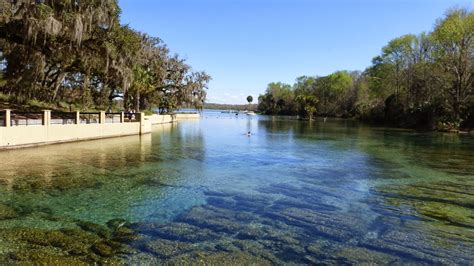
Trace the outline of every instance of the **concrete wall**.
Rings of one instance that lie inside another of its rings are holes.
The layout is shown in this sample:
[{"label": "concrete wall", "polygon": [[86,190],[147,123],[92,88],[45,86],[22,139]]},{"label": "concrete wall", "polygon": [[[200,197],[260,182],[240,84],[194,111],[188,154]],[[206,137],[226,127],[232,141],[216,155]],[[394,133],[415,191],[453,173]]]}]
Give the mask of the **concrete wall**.
[{"label": "concrete wall", "polygon": [[175,115],[177,120],[179,121],[180,120],[198,119],[200,118],[200,114],[198,113],[184,113],[180,114],[177,114]]},{"label": "concrete wall", "polygon": [[159,115],[155,114],[150,116],[145,116],[145,120],[150,121],[151,125],[170,123],[176,122],[182,120],[195,119],[199,119],[201,114],[197,113],[192,113],[194,114],[185,114],[165,115]]},{"label": "concrete wall", "polygon": [[155,115],[145,116],[145,120],[149,121],[152,125],[160,124],[171,123],[175,121],[171,115],[159,115],[153,114]]},{"label": "concrete wall", "polygon": [[[26,126],[0,127],[0,149],[16,148],[40,145],[76,141],[131,135],[136,135],[140,134],[141,127],[141,123],[137,122],[132,123],[100,124],[82,124],[60,125],[38,126]],[[151,126],[148,122],[148,132],[143,132],[146,133],[151,132]]]},{"label": "concrete wall", "polygon": [[102,111],[97,113],[99,117],[99,123],[85,124],[80,123],[80,112],[72,113],[76,119],[72,119],[74,124],[52,124],[51,111],[47,110],[43,111],[42,118],[42,123],[39,125],[11,125],[10,120],[13,113],[9,110],[3,110],[2,114],[4,118],[4,125],[0,127],[0,149],[6,149],[26,147],[49,144],[87,140],[132,135],[144,134],[151,133],[151,123],[145,120],[145,116],[139,113],[135,115],[139,118],[137,122],[124,122],[124,114],[120,113],[120,120],[116,123],[107,123],[106,118],[106,113]]},{"label": "concrete wall", "polygon": [[[44,120],[43,125],[17,126],[5,125],[7,126],[0,126],[0,149],[7,149],[27,147],[49,144],[87,140],[151,133],[152,129],[152,124],[165,124],[187,119],[199,119],[199,114],[157,115],[147,116],[149,117],[139,115],[141,121],[128,123],[107,123],[103,122],[96,124],[78,124],[56,125],[50,123],[50,115],[49,111],[45,111]],[[102,116],[106,115],[102,111],[101,116],[101,121],[106,121]]]}]

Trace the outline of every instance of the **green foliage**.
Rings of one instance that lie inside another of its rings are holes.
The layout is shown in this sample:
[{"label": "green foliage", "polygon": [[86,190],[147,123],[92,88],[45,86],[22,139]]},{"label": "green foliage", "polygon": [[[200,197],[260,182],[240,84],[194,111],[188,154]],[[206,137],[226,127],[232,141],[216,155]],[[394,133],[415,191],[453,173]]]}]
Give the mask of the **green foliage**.
[{"label": "green foliage", "polygon": [[246,111],[244,110],[253,111],[257,111],[258,104],[243,104],[239,105],[233,104],[223,104],[209,103],[205,103],[204,106],[205,109],[224,110],[229,110]]},{"label": "green foliage", "polygon": [[[320,114],[333,115],[345,115],[348,109],[352,109],[352,103],[349,103],[352,97],[354,84],[353,74],[346,71],[339,71],[324,77],[312,77],[304,76],[297,78],[296,83],[292,86],[280,83],[270,83],[265,94],[259,97],[259,109],[262,113],[273,114],[298,114],[306,116],[315,112],[308,112],[304,107],[306,102],[314,108],[312,100],[306,101],[306,99],[318,99],[319,104],[318,108]],[[346,105],[351,105],[346,111]]]},{"label": "green foliage", "polygon": [[304,110],[305,114],[309,119],[311,121],[315,112],[316,112],[316,107],[319,101],[316,96],[312,95],[298,95],[295,99],[295,101],[299,104],[299,108],[303,110]]},{"label": "green foliage", "polygon": [[164,111],[170,112],[184,105],[190,105],[200,108],[205,100],[207,85],[211,78],[203,72],[193,72],[190,66],[176,56],[171,56],[168,49],[160,40],[134,30],[127,25],[120,25],[119,20],[120,9],[116,0],[71,1],[67,0],[25,1],[14,1],[0,0],[0,4],[6,11],[0,17],[0,43],[1,59],[5,61],[7,67],[1,70],[0,92],[11,95],[11,101],[22,103],[33,101],[49,104],[64,103],[90,109],[101,109],[116,108],[116,98],[123,98],[123,107],[137,110],[157,107]]},{"label": "green foliage", "polygon": [[0,102],[7,102],[11,101],[11,97],[8,95],[6,95],[2,93],[0,93]]},{"label": "green foliage", "polygon": [[433,38],[435,49],[433,55],[435,62],[440,70],[439,80],[444,84],[442,92],[443,97],[447,99],[447,103],[443,106],[448,109],[452,120],[455,121],[462,120],[466,114],[469,103],[473,101],[474,88],[474,70],[474,13],[464,9],[452,9],[446,15],[446,17],[438,22],[433,33]]},{"label": "green foliage", "polygon": [[405,35],[391,40],[373,60],[371,65],[363,73],[355,72],[339,71],[324,77],[312,77],[304,76],[297,78],[291,89],[286,86],[287,99],[294,99],[296,104],[285,100],[281,106],[275,106],[275,102],[281,98],[278,83],[271,83],[264,94],[259,97],[259,110],[264,113],[273,114],[290,114],[310,115],[311,109],[303,108],[308,104],[303,100],[309,95],[318,98],[317,111],[318,115],[339,116],[353,116],[367,121],[405,127],[451,130],[461,127],[474,128],[474,13],[466,9],[452,9],[438,21],[432,33],[422,33],[418,35]]},{"label": "green foliage", "polygon": [[248,96],[247,99],[247,101],[250,105],[253,101],[253,97],[252,96]]},{"label": "green foliage", "polygon": [[45,19],[52,15],[53,13],[53,9],[47,5],[43,4],[38,4],[37,7],[38,12],[41,19]]},{"label": "green foliage", "polygon": [[321,104],[320,108],[322,113],[326,115],[333,115],[345,113],[343,112],[345,111],[340,109],[345,98],[347,92],[349,91],[353,84],[352,76],[346,71],[339,71],[325,77],[321,77],[316,80],[316,87],[314,93],[321,100]]},{"label": "green foliage", "polygon": [[265,94],[259,97],[259,111],[266,114],[278,114],[280,115],[291,114],[293,106],[294,97],[294,93],[292,89],[291,85],[286,84],[280,82],[276,83],[270,83],[268,86]]},{"label": "green foliage", "polygon": [[153,111],[149,110],[145,110],[142,112],[146,115],[151,115],[155,114]]}]

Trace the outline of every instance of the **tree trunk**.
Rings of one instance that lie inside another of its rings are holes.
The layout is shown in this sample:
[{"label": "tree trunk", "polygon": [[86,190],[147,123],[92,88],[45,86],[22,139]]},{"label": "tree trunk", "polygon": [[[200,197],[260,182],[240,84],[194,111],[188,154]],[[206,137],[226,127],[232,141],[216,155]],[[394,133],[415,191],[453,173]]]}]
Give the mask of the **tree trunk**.
[{"label": "tree trunk", "polygon": [[140,112],[140,93],[138,89],[136,92],[135,102],[136,100],[135,107],[136,112]]},{"label": "tree trunk", "polygon": [[54,91],[53,95],[51,99],[51,102],[54,102],[56,100],[61,84],[63,81],[66,75],[66,73],[62,73],[58,75],[54,83]]},{"label": "tree trunk", "polygon": [[90,69],[87,69],[86,74],[85,72],[84,77],[82,89],[82,100],[83,104],[87,105],[88,98],[89,94],[90,80]]},{"label": "tree trunk", "polygon": [[128,101],[129,93],[127,89],[123,95],[123,109],[126,111],[128,111]]}]

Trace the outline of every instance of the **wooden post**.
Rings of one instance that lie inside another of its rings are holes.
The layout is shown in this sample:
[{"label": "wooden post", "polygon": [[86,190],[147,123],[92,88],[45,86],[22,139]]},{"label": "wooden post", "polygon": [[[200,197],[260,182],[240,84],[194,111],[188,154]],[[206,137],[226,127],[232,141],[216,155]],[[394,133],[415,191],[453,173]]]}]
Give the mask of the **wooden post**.
[{"label": "wooden post", "polygon": [[51,110],[43,110],[43,126],[49,126],[51,122]]},{"label": "wooden post", "polygon": [[106,118],[105,113],[105,111],[101,111],[100,113],[100,117],[99,122],[101,124],[105,124],[105,118],[106,120],[105,116]]},{"label": "wooden post", "polygon": [[80,112],[78,111],[76,111],[76,115],[74,116],[76,116],[75,120],[75,124],[80,124],[81,123],[80,118]]},{"label": "wooden post", "polygon": [[144,113],[136,113],[137,119],[140,123],[140,133],[141,135],[145,134],[144,125],[145,127],[144,123],[145,119],[143,118],[145,118],[143,114]]},{"label": "wooden post", "polygon": [[6,109],[5,112],[5,125],[3,126],[7,127],[11,127],[11,111],[10,109]]}]

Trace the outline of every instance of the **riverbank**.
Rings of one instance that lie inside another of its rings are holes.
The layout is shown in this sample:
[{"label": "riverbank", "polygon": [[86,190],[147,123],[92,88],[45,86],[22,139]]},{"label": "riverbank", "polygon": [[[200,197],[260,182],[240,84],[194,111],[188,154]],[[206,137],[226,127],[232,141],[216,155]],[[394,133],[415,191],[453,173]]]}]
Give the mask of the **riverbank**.
[{"label": "riverbank", "polygon": [[177,121],[191,119],[191,120],[200,118],[200,114],[198,113],[177,113],[179,114],[166,115],[162,115],[154,114],[149,116],[145,116],[145,120],[150,122],[152,124],[150,125],[163,124],[177,122]]},{"label": "riverbank", "polygon": [[[318,116],[311,121],[313,122],[320,120],[325,121],[330,120],[344,120],[357,122],[371,127],[378,128],[385,128],[397,131],[403,131],[426,132],[453,133],[456,134],[467,134],[474,135],[474,128],[457,128],[459,129],[452,128],[430,127],[423,126],[415,127],[396,125],[386,122],[375,122],[355,117],[329,116]],[[296,119],[302,121],[310,121],[308,118],[303,118],[296,115],[295,116],[287,115],[268,115],[271,116],[284,118],[286,119],[291,118]]]},{"label": "riverbank", "polygon": [[120,137],[134,135],[142,135],[151,133],[152,125],[178,122],[179,120],[192,119],[199,119],[199,114],[190,114],[156,115],[146,116],[142,113],[131,114],[98,112],[96,113],[83,113],[79,112],[69,113],[52,113],[48,110],[41,113],[21,113],[4,110],[0,116],[0,137],[0,150],[24,148],[69,142],[85,141],[89,140]]}]

